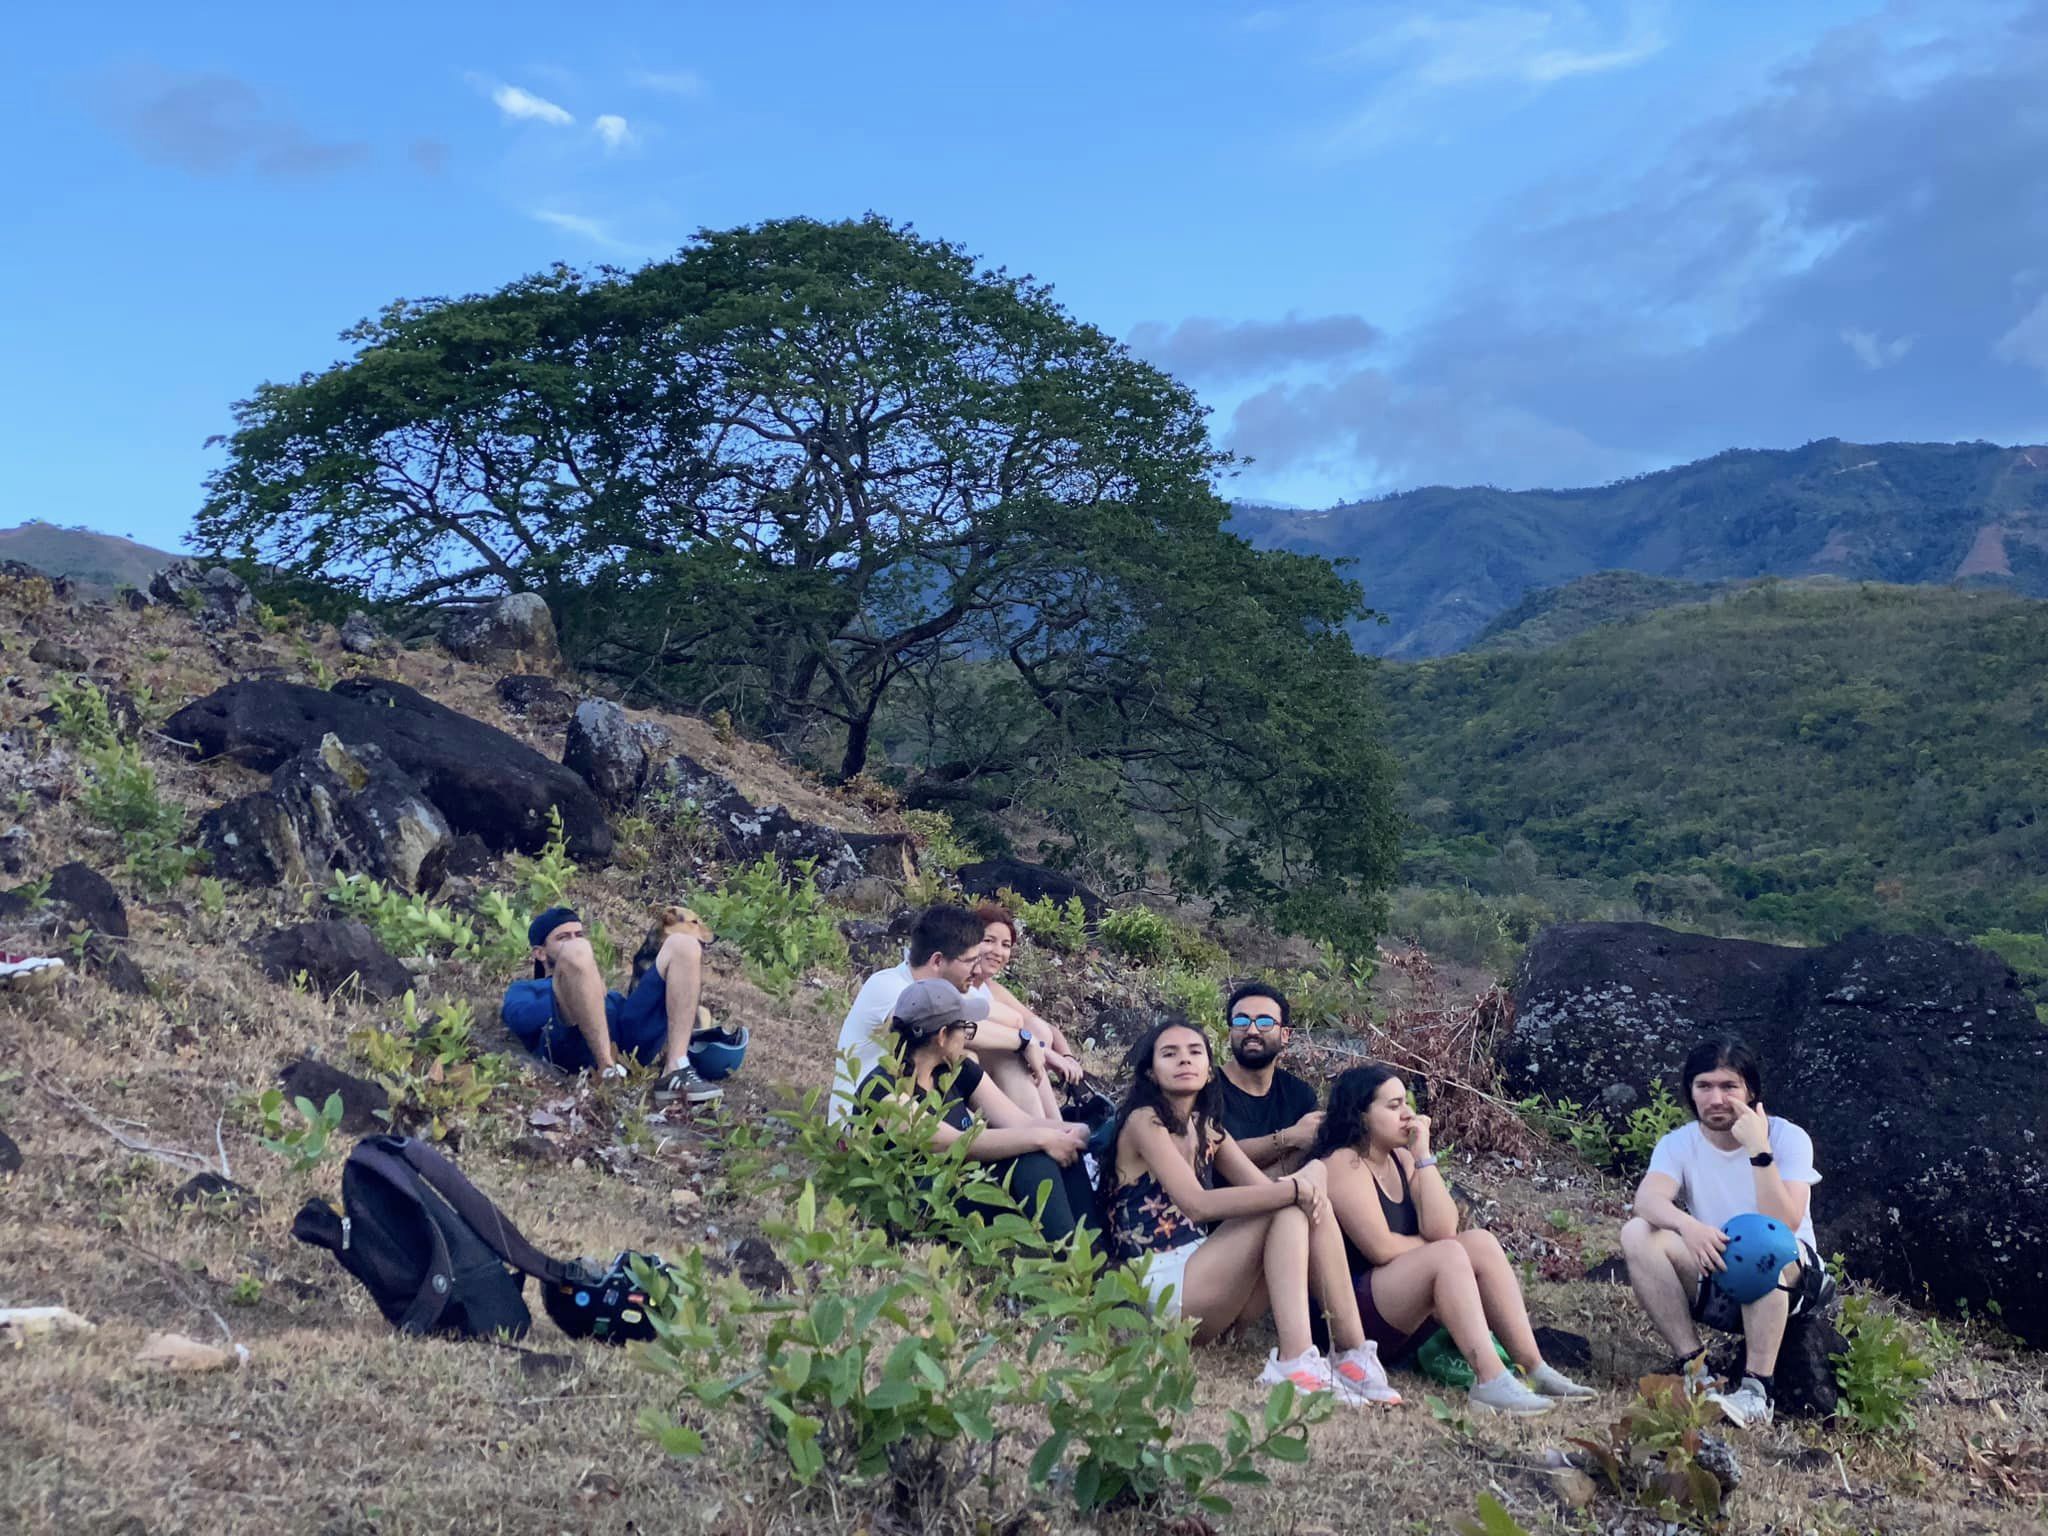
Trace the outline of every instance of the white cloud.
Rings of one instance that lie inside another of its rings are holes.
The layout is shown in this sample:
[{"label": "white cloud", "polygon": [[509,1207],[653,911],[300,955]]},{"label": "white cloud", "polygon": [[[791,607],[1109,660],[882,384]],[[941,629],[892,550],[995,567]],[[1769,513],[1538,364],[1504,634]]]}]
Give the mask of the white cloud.
[{"label": "white cloud", "polygon": [[702,77],[690,70],[636,71],[629,77],[630,83],[639,88],[677,96],[692,97],[702,94],[705,85]]},{"label": "white cloud", "polygon": [[535,120],[554,126],[569,126],[575,121],[573,115],[558,105],[515,86],[501,84],[491,90],[491,99],[508,118],[519,120]]},{"label": "white cloud", "polygon": [[2048,375],[2048,297],[2044,297],[2032,306],[2022,318],[1998,338],[1993,349],[1994,356],[2001,361],[2032,367]]},{"label": "white cloud", "polygon": [[553,228],[583,240],[604,251],[615,255],[644,258],[655,253],[651,248],[622,237],[606,220],[556,209],[536,208],[528,210],[530,217]]},{"label": "white cloud", "polygon": [[1418,122],[1426,120],[1425,103],[1438,94],[1491,86],[1541,90],[1565,80],[1637,67],[1668,45],[1661,0],[1628,0],[1620,19],[1608,22],[1579,0],[1541,5],[1481,5],[1416,11],[1339,52],[1342,59],[1382,72],[1373,96],[1335,133],[1330,147],[1340,153],[1360,153],[1415,131]]},{"label": "white cloud", "polygon": [[634,140],[627,121],[623,116],[615,114],[602,114],[594,120],[593,129],[603,141],[608,151],[616,151],[630,145]]},{"label": "white cloud", "polygon": [[1875,371],[1892,365],[1902,360],[1911,349],[1915,338],[1911,336],[1900,336],[1888,342],[1884,341],[1873,331],[1855,327],[1844,327],[1840,333],[1841,338],[1865,369]]}]

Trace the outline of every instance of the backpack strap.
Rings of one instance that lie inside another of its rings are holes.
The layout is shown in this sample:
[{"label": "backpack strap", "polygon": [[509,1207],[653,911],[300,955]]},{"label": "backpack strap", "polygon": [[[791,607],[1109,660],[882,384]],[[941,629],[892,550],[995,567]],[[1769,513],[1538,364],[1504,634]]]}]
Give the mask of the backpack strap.
[{"label": "backpack strap", "polygon": [[[506,1264],[549,1285],[571,1284],[577,1271],[543,1253],[441,1153],[415,1138],[390,1138],[390,1147]],[[448,1273],[447,1252],[437,1236],[436,1264],[429,1276]]]},{"label": "backpack strap", "polygon": [[[420,1209],[430,1249],[417,1294],[394,1324],[402,1333],[425,1334],[432,1331],[451,1300],[454,1287],[454,1261],[438,1223]],[[417,1206],[422,1206],[419,1195],[410,1187],[418,1178],[418,1171],[404,1154],[408,1138],[382,1135],[362,1138],[351,1152],[349,1160],[361,1173],[374,1175]],[[346,1238],[346,1228],[337,1220],[338,1234]]]}]

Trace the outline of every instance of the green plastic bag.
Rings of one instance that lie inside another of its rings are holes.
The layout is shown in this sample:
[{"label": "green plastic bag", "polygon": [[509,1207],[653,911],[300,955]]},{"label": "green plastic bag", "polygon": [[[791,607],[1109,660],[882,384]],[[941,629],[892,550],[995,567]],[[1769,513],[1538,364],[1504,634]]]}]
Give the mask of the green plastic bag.
[{"label": "green plastic bag", "polygon": [[[1474,1384],[1476,1374],[1472,1366],[1462,1357],[1446,1328],[1438,1327],[1420,1347],[1416,1355],[1417,1368],[1428,1378],[1453,1388],[1468,1389]],[[1511,1359],[1496,1337],[1489,1335],[1489,1339],[1503,1364],[1512,1367]]]}]

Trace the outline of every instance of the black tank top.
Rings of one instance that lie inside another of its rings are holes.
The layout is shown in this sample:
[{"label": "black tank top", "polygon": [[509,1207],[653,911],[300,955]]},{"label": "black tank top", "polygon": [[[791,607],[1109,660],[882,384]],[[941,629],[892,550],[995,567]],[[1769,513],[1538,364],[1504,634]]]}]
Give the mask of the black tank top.
[{"label": "black tank top", "polygon": [[[1401,1197],[1398,1202],[1389,1200],[1369,1166],[1365,1169],[1372,1180],[1389,1233],[1401,1236],[1419,1236],[1419,1220],[1404,1168],[1396,1156],[1392,1160],[1401,1186]],[[1345,1245],[1350,1272],[1355,1277],[1367,1274],[1374,1267],[1346,1234]]]}]

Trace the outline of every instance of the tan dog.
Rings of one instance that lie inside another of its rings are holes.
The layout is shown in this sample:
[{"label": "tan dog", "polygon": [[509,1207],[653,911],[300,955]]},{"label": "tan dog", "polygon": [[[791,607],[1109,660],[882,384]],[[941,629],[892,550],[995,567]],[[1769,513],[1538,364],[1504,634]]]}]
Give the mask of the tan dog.
[{"label": "tan dog", "polygon": [[677,905],[663,905],[650,909],[664,940],[670,933],[679,932],[694,937],[706,945],[715,941],[715,935],[706,923],[691,909]]}]

